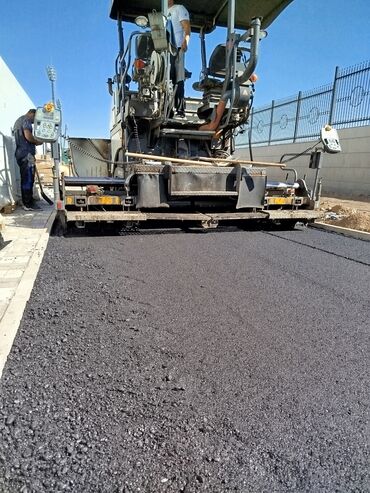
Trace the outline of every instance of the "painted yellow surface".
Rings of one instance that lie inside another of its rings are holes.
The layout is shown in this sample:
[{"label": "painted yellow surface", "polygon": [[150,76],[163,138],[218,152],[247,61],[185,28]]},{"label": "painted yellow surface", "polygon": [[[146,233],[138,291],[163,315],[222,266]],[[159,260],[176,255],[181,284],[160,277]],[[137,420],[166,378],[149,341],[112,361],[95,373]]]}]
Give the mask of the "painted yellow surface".
[{"label": "painted yellow surface", "polygon": [[[121,205],[121,197],[117,196],[104,196],[106,195],[98,196],[94,196],[94,195],[87,198],[88,202],[88,205]],[[68,205],[74,205],[75,203],[75,196],[67,195],[65,198],[65,204]],[[80,204],[75,204],[78,205]]]},{"label": "painted yellow surface", "polygon": [[266,200],[268,200],[268,204],[273,205],[289,205],[293,203],[293,197],[270,197]]},{"label": "painted yellow surface", "polygon": [[120,197],[116,196],[97,196],[95,197],[94,198],[94,204],[101,205],[119,205],[121,204],[121,200]]}]

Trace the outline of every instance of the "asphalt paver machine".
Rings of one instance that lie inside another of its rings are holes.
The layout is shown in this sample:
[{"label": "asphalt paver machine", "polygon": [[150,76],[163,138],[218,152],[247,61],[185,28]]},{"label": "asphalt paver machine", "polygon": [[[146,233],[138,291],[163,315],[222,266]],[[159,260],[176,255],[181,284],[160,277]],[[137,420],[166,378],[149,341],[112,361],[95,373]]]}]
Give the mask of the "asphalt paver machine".
[{"label": "asphalt paver machine", "polygon": [[[264,163],[234,158],[236,134],[247,124],[253,99],[255,71],[259,56],[259,47],[266,35],[266,29],[293,0],[186,0],[182,2],[190,13],[192,33],[199,33],[199,60],[201,68],[199,79],[192,83],[198,97],[187,97],[185,118],[174,118],[173,107],[177,86],[170,78],[171,56],[177,51],[171,40],[166,0],[112,0],[109,16],[117,22],[119,48],[113,77],[108,79],[108,89],[112,99],[110,139],[87,139],[69,138],[75,176],[61,176],[61,194],[57,203],[59,215],[64,224],[73,222],[82,227],[91,222],[117,222],[129,226],[148,221],[194,223],[205,228],[216,227],[220,222],[249,221],[275,222],[292,227],[297,221],[306,223],[318,217],[317,207],[320,191],[319,171],[321,159],[319,150],[311,159],[311,165],[317,169],[315,183],[310,189],[292,168],[289,172],[290,181],[268,182],[266,171],[268,167],[285,168],[281,163]],[[327,125],[322,132],[323,151],[336,152],[340,149],[337,132]],[[225,35],[224,43],[211,47],[208,35],[219,28]]]}]

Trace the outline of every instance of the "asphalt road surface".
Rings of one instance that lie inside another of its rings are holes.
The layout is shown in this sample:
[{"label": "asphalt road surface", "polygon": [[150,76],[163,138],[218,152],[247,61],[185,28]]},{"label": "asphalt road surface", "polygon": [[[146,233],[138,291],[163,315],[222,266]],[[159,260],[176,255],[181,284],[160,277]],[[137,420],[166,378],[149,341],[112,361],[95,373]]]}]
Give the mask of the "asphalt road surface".
[{"label": "asphalt road surface", "polygon": [[369,491],[368,421],[369,397],[370,243],[307,229],[288,232],[249,232],[232,230],[203,233],[132,234],[127,236],[51,238],[0,385],[0,492],[78,492],[362,492]]}]

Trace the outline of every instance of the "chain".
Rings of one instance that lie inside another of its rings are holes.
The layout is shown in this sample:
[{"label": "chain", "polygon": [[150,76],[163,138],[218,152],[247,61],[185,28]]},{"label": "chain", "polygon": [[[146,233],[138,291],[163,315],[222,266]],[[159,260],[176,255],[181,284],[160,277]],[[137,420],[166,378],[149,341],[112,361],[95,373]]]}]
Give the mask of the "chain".
[{"label": "chain", "polygon": [[139,153],[143,152],[141,150],[140,140],[139,136],[137,123],[135,118],[136,117],[132,116],[133,124],[133,131],[134,137],[136,141],[136,147],[137,151],[135,151]]},{"label": "chain", "polygon": [[91,153],[77,144],[73,142],[71,142],[68,138],[69,145],[75,148],[85,155],[101,162],[107,163],[108,164],[112,164],[112,162],[110,161],[97,156]]},{"label": "chain", "polygon": [[139,164],[142,162],[140,161],[129,161],[131,162],[123,161],[113,161],[99,157],[91,153],[74,142],[72,142],[68,136],[61,136],[64,138],[68,141],[69,145],[75,148],[85,155],[94,159],[101,162],[108,164],[119,165],[135,164]]}]

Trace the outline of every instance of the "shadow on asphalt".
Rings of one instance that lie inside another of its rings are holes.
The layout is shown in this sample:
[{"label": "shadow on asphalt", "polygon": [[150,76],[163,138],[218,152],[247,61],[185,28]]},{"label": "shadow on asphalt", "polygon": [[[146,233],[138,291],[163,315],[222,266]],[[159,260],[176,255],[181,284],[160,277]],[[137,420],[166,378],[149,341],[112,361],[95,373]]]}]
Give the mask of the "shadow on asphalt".
[{"label": "shadow on asphalt", "polygon": [[83,228],[76,227],[75,225],[69,225],[67,231],[63,232],[57,224],[52,227],[51,236],[62,236],[66,238],[99,237],[134,236],[136,235],[145,236],[165,235],[192,234],[202,235],[207,234],[222,234],[222,233],[278,231],[294,231],[298,233],[306,226],[299,223],[295,226],[270,223],[251,223],[242,225],[233,223],[225,223],[215,228],[203,228],[194,224],[174,223],[169,228],[168,222],[164,224],[155,221],[155,225],[146,223],[139,227],[127,227],[117,224],[92,223],[88,224]]}]

